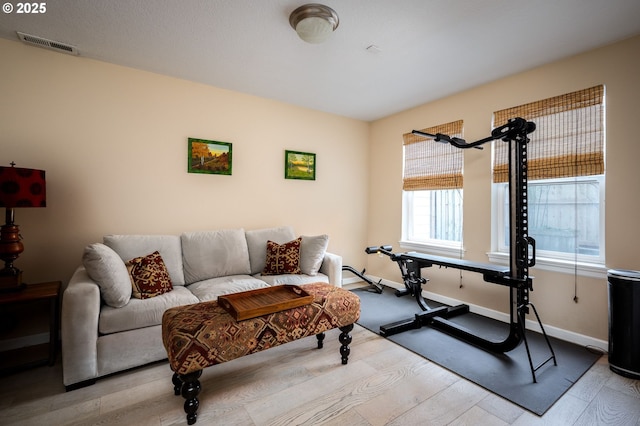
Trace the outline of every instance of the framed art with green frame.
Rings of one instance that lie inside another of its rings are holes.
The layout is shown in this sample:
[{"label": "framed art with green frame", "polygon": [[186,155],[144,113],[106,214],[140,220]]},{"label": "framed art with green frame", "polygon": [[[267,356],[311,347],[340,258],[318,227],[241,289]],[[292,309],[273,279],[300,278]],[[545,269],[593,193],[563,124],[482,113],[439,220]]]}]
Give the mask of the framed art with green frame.
[{"label": "framed art with green frame", "polygon": [[192,138],[188,138],[188,173],[215,174],[232,175],[232,143]]},{"label": "framed art with green frame", "polygon": [[285,150],[285,179],[316,180],[316,154],[304,152]]}]

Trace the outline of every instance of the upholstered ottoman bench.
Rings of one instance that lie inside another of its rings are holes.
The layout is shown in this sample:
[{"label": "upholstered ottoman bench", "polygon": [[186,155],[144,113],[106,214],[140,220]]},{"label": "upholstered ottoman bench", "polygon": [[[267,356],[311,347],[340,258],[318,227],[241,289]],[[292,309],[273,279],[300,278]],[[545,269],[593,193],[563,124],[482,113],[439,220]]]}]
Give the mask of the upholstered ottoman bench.
[{"label": "upholstered ottoman bench", "polygon": [[352,339],[349,334],[360,315],[360,300],[354,293],[325,283],[306,284],[302,288],[314,299],[311,303],[297,307],[238,321],[216,301],[171,308],[164,312],[162,323],[162,338],[173,374],[174,394],[184,396],[184,410],[187,415],[187,422],[190,426],[196,422],[199,402],[197,397],[201,389],[199,378],[204,368],[316,334],[318,348],[322,348],[325,331],[336,328],[342,330],[339,339],[342,364],[347,364],[350,351],[349,345]]}]

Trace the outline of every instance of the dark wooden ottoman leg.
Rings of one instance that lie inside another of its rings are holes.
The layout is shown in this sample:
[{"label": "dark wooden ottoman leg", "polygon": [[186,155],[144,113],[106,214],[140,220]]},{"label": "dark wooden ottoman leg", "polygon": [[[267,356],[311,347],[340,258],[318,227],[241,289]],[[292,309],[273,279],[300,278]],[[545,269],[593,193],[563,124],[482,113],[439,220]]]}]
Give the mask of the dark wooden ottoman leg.
[{"label": "dark wooden ottoman leg", "polygon": [[325,333],[323,332],[316,335],[317,339],[317,347],[318,349],[322,349],[323,347],[323,341],[325,338]]},{"label": "dark wooden ottoman leg", "polygon": [[174,386],[174,395],[180,395],[181,393],[182,381],[177,373],[174,373],[172,377],[172,382]]},{"label": "dark wooden ottoman leg", "polygon": [[202,369],[188,374],[179,376],[179,380],[182,382],[181,393],[185,400],[184,407],[184,412],[185,410],[188,425],[192,425],[196,423],[197,417],[197,411],[199,407],[199,402],[197,396],[200,393],[201,387],[199,380],[198,380],[202,373]]},{"label": "dark wooden ottoman leg", "polygon": [[339,337],[339,341],[341,344],[340,352],[342,356],[342,364],[348,364],[348,358],[350,351],[349,345],[352,341],[352,337],[349,333],[354,327],[353,323],[344,327],[340,327],[341,333]]}]

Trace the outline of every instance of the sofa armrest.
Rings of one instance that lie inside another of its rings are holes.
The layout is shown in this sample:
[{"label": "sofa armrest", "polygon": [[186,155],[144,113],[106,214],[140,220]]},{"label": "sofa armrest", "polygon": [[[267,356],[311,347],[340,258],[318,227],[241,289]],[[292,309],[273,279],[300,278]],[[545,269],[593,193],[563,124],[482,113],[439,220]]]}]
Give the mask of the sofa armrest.
[{"label": "sofa armrest", "polygon": [[63,294],[61,316],[61,332],[63,367],[63,384],[67,386],[96,379],[98,372],[97,354],[98,324],[101,304],[100,291],[99,287],[88,275],[84,267],[79,267],[74,273],[68,285]]},{"label": "sofa armrest", "polygon": [[326,252],[321,266],[319,272],[323,273],[329,277],[329,282],[337,287],[342,287],[342,256]]}]

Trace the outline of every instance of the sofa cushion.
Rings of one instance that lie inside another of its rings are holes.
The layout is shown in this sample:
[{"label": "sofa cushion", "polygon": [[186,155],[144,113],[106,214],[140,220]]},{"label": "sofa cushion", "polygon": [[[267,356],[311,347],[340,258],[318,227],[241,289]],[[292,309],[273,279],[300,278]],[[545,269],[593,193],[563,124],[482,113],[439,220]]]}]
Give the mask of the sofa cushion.
[{"label": "sofa cushion", "polygon": [[266,257],[266,242],[270,240],[280,244],[290,241],[296,238],[293,228],[288,226],[282,227],[277,227],[246,231],[245,234],[248,246],[251,269],[251,274],[254,275],[263,271],[265,267]]},{"label": "sofa cushion", "polygon": [[261,288],[269,287],[269,285],[264,281],[249,275],[237,275],[215,278],[194,283],[187,287],[201,302],[213,300],[217,300],[218,296]]},{"label": "sofa cushion", "polygon": [[103,334],[108,334],[117,332],[142,328],[161,324],[163,314],[166,309],[177,306],[198,303],[198,299],[184,286],[177,286],[172,291],[149,299],[138,299],[132,298],[126,306],[119,308],[114,308],[107,306],[103,306],[100,313],[98,328],[99,332]]},{"label": "sofa cushion", "polygon": [[158,250],[146,256],[139,257],[129,260],[126,264],[131,280],[132,288],[132,297],[140,299],[145,299],[157,296],[165,293],[171,291],[173,287],[164,262]]},{"label": "sofa cushion", "polygon": [[249,274],[250,270],[249,254],[243,229],[225,229],[225,230],[184,233],[181,235],[185,280],[188,284],[207,279],[232,275]]},{"label": "sofa cushion", "polygon": [[106,235],[103,238],[103,243],[113,249],[121,258],[124,262],[137,257],[144,256],[157,250],[162,257],[172,281],[173,286],[186,284],[183,271],[181,242],[179,235]]},{"label": "sofa cushion", "polygon": [[129,302],[132,292],[131,282],[124,262],[117,253],[107,246],[100,243],[94,243],[87,246],[84,250],[82,260],[85,268],[90,278],[98,284],[101,296],[105,303],[110,306],[116,308],[122,307]]},{"label": "sofa cushion", "polygon": [[279,244],[272,241],[267,241],[267,248],[265,269],[263,270],[262,275],[301,274],[300,265],[300,252],[301,238],[296,239],[283,244]]},{"label": "sofa cushion", "polygon": [[300,268],[303,274],[314,276],[317,275],[323,261],[328,245],[329,239],[328,235],[320,235],[318,236],[302,236],[300,255]]},{"label": "sofa cushion", "polygon": [[322,273],[318,273],[317,275],[313,276],[305,274],[294,274],[272,275],[257,275],[260,279],[264,281],[271,286],[288,284],[291,285],[301,285],[319,282],[324,282],[329,283],[329,279],[328,276]]}]

